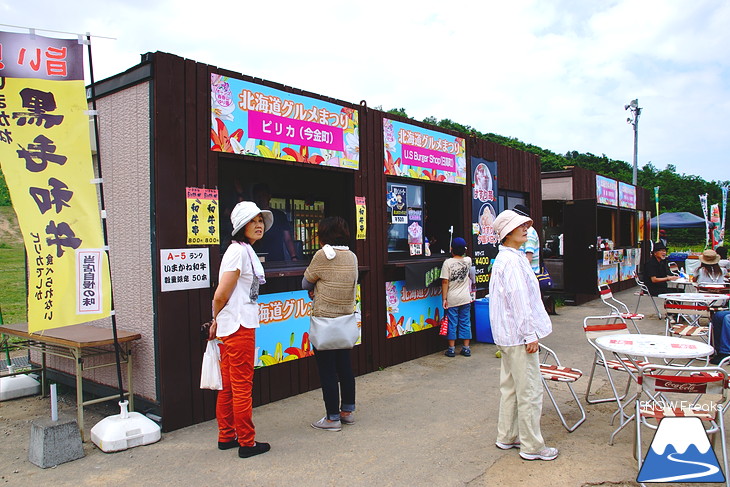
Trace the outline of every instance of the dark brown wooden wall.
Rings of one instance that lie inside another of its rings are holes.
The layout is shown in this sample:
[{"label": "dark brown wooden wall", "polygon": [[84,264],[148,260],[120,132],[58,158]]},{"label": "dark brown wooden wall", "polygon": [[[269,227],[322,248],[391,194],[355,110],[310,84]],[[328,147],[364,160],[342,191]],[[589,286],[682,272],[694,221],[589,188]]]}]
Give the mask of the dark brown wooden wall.
[{"label": "dark brown wooden wall", "polygon": [[[158,52],[151,55],[153,67],[153,151],[153,189],[154,255],[158,257],[160,249],[186,247],[185,225],[184,188],[188,186],[213,188],[218,186],[219,166],[222,157],[244,157],[210,151],[210,73],[216,73],[258,83],[285,91],[349,106],[359,110],[360,132],[360,170],[351,172],[353,195],[367,197],[367,239],[356,241],[355,250],[359,258],[362,302],[363,344],[353,349],[354,372],[359,375],[429,354],[443,347],[443,342],[434,329],[386,340],[385,275],[402,264],[388,262],[385,233],[385,175],[383,171],[382,116],[433,129],[429,126],[361,106],[355,105]],[[199,338],[199,325],[210,318],[212,289],[156,293],[158,379],[164,431],[168,431],[214,418],[215,393],[198,389],[201,359],[205,344]],[[538,225],[541,218],[540,164],[538,156],[467,136],[467,172],[471,174],[470,156],[475,155],[498,163],[499,188],[529,193],[533,218]],[[255,371],[253,398],[256,406],[319,388],[316,364],[311,357],[259,369]],[[461,229],[463,236],[471,233],[471,177],[463,187],[458,184],[460,197],[453,204],[461,207]],[[216,281],[221,256],[218,246],[210,246],[211,280]],[[159,263],[155,262],[155,279],[159,282]],[[270,161],[280,167],[296,163]],[[354,200],[351,219],[354,223]],[[342,169],[318,168],[323,171]]]}]

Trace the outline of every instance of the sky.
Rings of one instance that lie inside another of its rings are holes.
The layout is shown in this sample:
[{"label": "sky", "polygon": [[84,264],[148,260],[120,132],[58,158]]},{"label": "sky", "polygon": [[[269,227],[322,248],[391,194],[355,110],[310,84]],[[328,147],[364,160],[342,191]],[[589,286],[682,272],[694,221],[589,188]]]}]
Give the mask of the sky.
[{"label": "sky", "polygon": [[[634,131],[624,107],[636,98],[642,110],[638,126],[638,166],[650,163],[661,170],[671,163],[678,173],[724,182],[730,178],[730,2],[699,0],[523,0],[519,1],[467,0],[452,3],[441,0],[373,0],[347,3],[340,0],[284,0],[213,2],[169,0],[0,0],[0,24],[75,33],[91,32],[95,79],[100,80],[139,64],[141,53],[160,51],[354,103],[365,100],[370,107],[404,108],[409,116],[422,121],[426,117],[446,118],[477,129],[517,139],[562,154],[575,150],[633,163]],[[24,33],[28,30],[0,26],[0,30]],[[39,35],[65,37],[38,30]]]}]

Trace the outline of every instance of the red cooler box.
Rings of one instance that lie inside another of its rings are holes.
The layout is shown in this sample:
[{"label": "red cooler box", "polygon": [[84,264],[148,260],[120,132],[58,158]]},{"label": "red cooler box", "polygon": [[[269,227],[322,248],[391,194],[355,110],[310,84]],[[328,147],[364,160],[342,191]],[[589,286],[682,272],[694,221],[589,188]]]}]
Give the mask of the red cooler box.
[{"label": "red cooler box", "polygon": [[487,343],[494,343],[489,314],[489,297],[485,297],[480,299],[475,300],[475,317],[476,341]]}]

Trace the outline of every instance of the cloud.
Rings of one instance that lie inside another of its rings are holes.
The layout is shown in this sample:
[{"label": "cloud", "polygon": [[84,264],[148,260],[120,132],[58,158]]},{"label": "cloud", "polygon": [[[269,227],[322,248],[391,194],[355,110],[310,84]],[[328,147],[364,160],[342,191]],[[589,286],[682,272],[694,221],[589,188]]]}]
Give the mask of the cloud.
[{"label": "cloud", "polygon": [[[509,136],[561,153],[576,150],[632,161],[633,133],[623,106],[636,97],[644,109],[639,126],[639,161],[661,167],[674,163],[679,171],[714,179],[729,179],[727,157],[730,148],[730,80],[726,45],[730,45],[730,3],[705,0],[686,2],[677,0],[613,1],[526,0],[519,2],[465,0],[461,2],[372,0],[363,4],[324,0],[309,2],[279,0],[202,4],[191,0],[161,1],[54,2],[43,0],[38,3],[37,27],[117,37],[117,41],[94,39],[94,61],[98,79],[120,72],[139,62],[139,54],[158,50],[355,103],[365,98],[370,106],[405,107],[410,116],[448,118],[488,132]],[[3,22],[20,25],[28,23],[24,3],[0,0]]]}]

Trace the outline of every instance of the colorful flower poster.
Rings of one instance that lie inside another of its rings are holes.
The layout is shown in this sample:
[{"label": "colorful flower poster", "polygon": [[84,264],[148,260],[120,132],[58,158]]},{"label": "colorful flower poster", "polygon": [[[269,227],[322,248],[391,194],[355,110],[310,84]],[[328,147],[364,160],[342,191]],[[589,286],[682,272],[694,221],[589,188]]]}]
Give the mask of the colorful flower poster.
[{"label": "colorful flower poster", "polygon": [[[259,315],[260,327],[256,329],[256,352],[254,362],[255,367],[268,366],[309,356],[314,354],[309,339],[309,320],[312,304],[307,291],[301,291],[267,294],[259,296]],[[358,319],[358,326],[361,327],[361,309],[360,288],[358,284],[357,288],[355,312]],[[358,339],[358,345],[362,339]]]},{"label": "colorful flower poster", "polygon": [[618,275],[619,269],[616,264],[607,265],[603,265],[603,260],[598,260],[598,274],[597,285],[610,284],[618,281]]},{"label": "colorful flower poster", "polygon": [[413,125],[384,118],[383,123],[384,145],[384,174],[436,181],[461,184],[466,184],[466,176],[465,139]]},{"label": "colorful flower poster", "polygon": [[386,282],[386,301],[387,311],[386,338],[393,338],[433,327],[438,326],[443,315],[441,293],[441,287],[437,286],[412,290],[407,288],[404,281]]},{"label": "colorful flower poster", "polygon": [[286,92],[262,85],[211,73],[211,150],[328,166],[340,167],[357,170],[359,166],[360,139],[357,110],[321,100]]},{"label": "colorful flower poster", "polygon": [[619,206],[625,208],[636,209],[636,187],[632,185],[622,182],[618,182],[618,202]]},{"label": "colorful flower poster", "polygon": [[617,206],[618,202],[618,194],[617,181],[615,180],[598,175],[596,175],[596,191],[597,203],[600,204],[613,206]]}]

